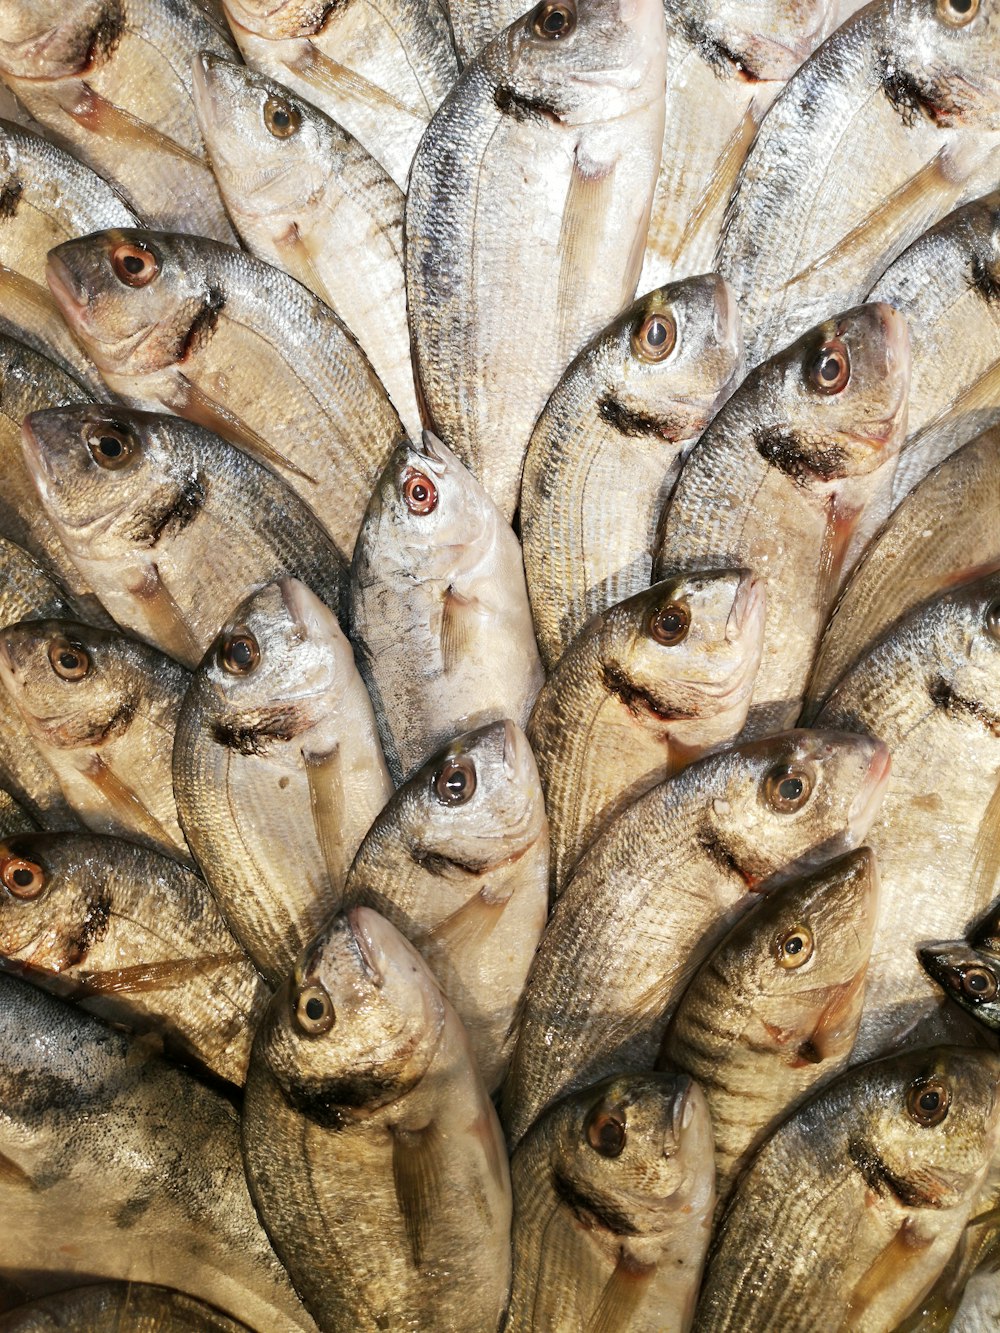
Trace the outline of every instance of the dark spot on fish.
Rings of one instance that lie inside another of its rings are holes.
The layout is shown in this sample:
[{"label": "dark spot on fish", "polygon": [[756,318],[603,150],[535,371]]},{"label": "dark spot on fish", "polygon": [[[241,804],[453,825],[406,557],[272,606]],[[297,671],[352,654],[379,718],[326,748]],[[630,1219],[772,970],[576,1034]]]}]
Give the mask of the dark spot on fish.
[{"label": "dark spot on fish", "polygon": [[941,677],[936,677],[930,683],[928,691],[930,699],[936,708],[953,716],[963,716],[971,718],[978,722],[993,735],[1000,737],[1000,716],[992,712],[980,701],[963,696],[957,693],[949,683]]},{"label": "dark spot on fish", "polygon": [[1000,300],[1000,281],[992,266],[979,255],[975,255],[971,261],[970,272],[970,287],[978,292],[986,302],[991,303]]},{"label": "dark spot on fish", "polygon": [[668,425],[663,419],[632,411],[611,395],[605,395],[599,400],[598,409],[600,417],[623,436],[634,438],[657,435],[667,439],[675,438]]},{"label": "dark spot on fish", "polygon": [[522,95],[510,86],[500,84],[494,94],[495,104],[500,112],[520,122],[531,120],[546,119],[561,125],[562,119],[556,106],[541,99],[530,98]]},{"label": "dark spot on fish", "polygon": [[749,886],[756,882],[745,872],[734,855],[717,830],[708,824],[704,824],[696,836],[697,843],[715,864],[726,873],[737,877]]},{"label": "dark spot on fish", "polygon": [[152,1202],[152,1197],[139,1197],[127,1201],[118,1208],[114,1215],[114,1222],[119,1229],[128,1230],[143,1217],[148,1210]]},{"label": "dark spot on fish", "polygon": [[419,847],[413,847],[410,853],[412,860],[423,869],[433,876],[442,877],[454,871],[478,877],[491,868],[489,862],[467,862]]},{"label": "dark spot on fish", "polygon": [[886,98],[908,128],[913,126],[919,116],[923,116],[935,124],[952,119],[960,109],[954,103],[944,99],[942,87],[927,79],[923,79],[917,71],[902,69],[896,64],[896,56],[885,49],[879,53],[882,71],[881,85]]},{"label": "dark spot on fish", "polygon": [[22,182],[14,181],[4,186],[0,192],[0,219],[11,219],[16,215],[23,190]]},{"label": "dark spot on fish", "polygon": [[98,747],[124,734],[131,725],[138,707],[136,699],[128,698],[123,700],[103,724],[97,723],[86,712],[70,716],[66,721],[47,734],[52,743],[60,748],[75,748],[81,746]]},{"label": "dark spot on fish", "polygon": [[230,721],[216,722],[212,729],[212,736],[217,743],[246,756],[264,754],[275,744],[292,740],[312,725],[312,719],[294,707],[279,705],[269,709],[262,709],[252,714],[244,714]]},{"label": "dark spot on fish", "polygon": [[816,1064],[821,1063],[823,1058],[819,1050],[811,1039],[807,1039],[801,1043],[796,1052],[797,1059],[803,1063],[812,1064]]},{"label": "dark spot on fish", "polygon": [[761,75],[748,65],[745,57],[712,33],[699,19],[693,7],[686,7],[683,14],[676,9],[671,11],[675,19],[679,19],[685,35],[707,64],[720,75],[728,77],[734,74],[746,82],[753,83],[761,81]]},{"label": "dark spot on fish", "polygon": [[225,304],[225,297],[221,291],[210,287],[206,295],[206,300],[192,322],[185,337],[181,343],[175,360],[182,362],[198,350],[210,337],[218,322],[219,316]]},{"label": "dark spot on fish", "polygon": [[553,1172],[553,1184],[555,1192],[560,1201],[571,1210],[580,1222],[590,1230],[597,1225],[617,1235],[638,1235],[638,1229],[625,1213],[611,1200],[595,1191],[589,1191],[572,1181],[556,1168]]},{"label": "dark spot on fish", "polygon": [[803,485],[815,478],[825,481],[833,479],[841,475],[846,459],[845,450],[837,445],[807,450],[795,435],[773,428],[759,428],[753,436],[757,452],[768,464],[791,478],[798,485]]},{"label": "dark spot on fish", "polygon": [[173,537],[185,529],[203,508],[206,500],[206,490],[201,475],[185,479],[178,487],[166,487],[154,492],[122,531],[123,536],[133,545],[149,549],[155,547],[164,536]]},{"label": "dark spot on fish", "polygon": [[346,8],[350,0],[334,0],[334,2],[322,5],[317,11],[315,18],[309,19],[307,11],[300,19],[300,25],[299,32],[301,36],[314,36],[322,32],[328,21],[333,14]]},{"label": "dark spot on fish", "polygon": [[666,722],[691,718],[696,714],[689,710],[666,709],[660,700],[656,699],[647,691],[636,685],[616,663],[602,663],[600,675],[602,685],[611,694],[615,695],[634,716],[638,717],[644,714],[651,714],[661,721]]},{"label": "dark spot on fish", "polygon": [[350,1110],[381,1104],[394,1090],[398,1090],[398,1079],[392,1076],[386,1077],[359,1068],[343,1078],[325,1081],[314,1085],[282,1087],[284,1098],[291,1108],[321,1128],[339,1131],[351,1123]]},{"label": "dark spot on fish", "polygon": [[931,1193],[921,1190],[915,1181],[907,1181],[896,1175],[878,1155],[862,1142],[853,1138],[848,1145],[848,1155],[869,1188],[880,1197],[891,1195],[905,1207],[922,1207],[939,1208],[943,1204]]},{"label": "dark spot on fish", "polygon": [[76,72],[80,74],[104,64],[114,52],[119,44],[126,30],[126,18],[123,4],[118,3],[102,6],[99,21],[90,32],[88,44],[84,58]]},{"label": "dark spot on fish", "polygon": [[105,890],[91,903],[76,932],[68,937],[65,948],[64,966],[74,966],[86,958],[92,946],[104,939],[108,930],[112,908],[112,900],[110,894]]}]

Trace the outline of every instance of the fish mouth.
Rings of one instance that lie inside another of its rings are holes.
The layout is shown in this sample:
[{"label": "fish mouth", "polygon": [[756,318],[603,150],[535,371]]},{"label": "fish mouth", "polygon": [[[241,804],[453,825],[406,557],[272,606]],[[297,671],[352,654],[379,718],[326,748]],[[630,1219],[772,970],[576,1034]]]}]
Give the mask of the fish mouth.
[{"label": "fish mouth", "polygon": [[721,276],[716,274],[714,305],[714,333],[719,346],[730,354],[734,362],[734,373],[742,359],[744,350],[741,316],[733,287]]},{"label": "fish mouth", "polygon": [[751,570],[742,570],[740,574],[740,581],[730,614],[727,620],[725,635],[727,642],[735,642],[742,638],[750,627],[754,627],[764,614],[766,605],[766,580],[760,578]]},{"label": "fish mouth", "polygon": [[908,382],[912,362],[911,345],[908,323],[905,317],[890,304],[883,302],[872,303],[872,310],[878,317],[879,331],[884,342],[885,372],[887,376],[902,377]]},{"label": "fish mouth", "polygon": [[376,989],[381,989],[385,981],[385,976],[382,968],[377,960],[380,952],[369,930],[370,918],[377,918],[377,914],[364,907],[355,907],[346,914],[348,928],[366,974]]},{"label": "fish mouth", "polygon": [[882,741],[876,741],[874,752],[860,790],[848,813],[848,829],[853,840],[859,842],[866,836],[881,806],[891,773],[891,756],[888,748]]},{"label": "fish mouth", "polygon": [[192,66],[192,93],[196,109],[201,117],[214,107],[218,99],[219,81],[216,71],[221,66],[225,66],[227,62],[212,51],[202,50],[195,59]]},{"label": "fish mouth", "polygon": [[72,328],[77,323],[81,315],[89,306],[89,294],[86,288],[61,257],[51,251],[47,256],[45,276],[48,286],[57,305]]},{"label": "fish mouth", "polygon": [[693,1094],[694,1082],[687,1076],[680,1076],[678,1080],[681,1084],[681,1089],[673,1102],[671,1124],[664,1140],[664,1156],[669,1158],[675,1155],[684,1132],[690,1124],[696,1112]]}]

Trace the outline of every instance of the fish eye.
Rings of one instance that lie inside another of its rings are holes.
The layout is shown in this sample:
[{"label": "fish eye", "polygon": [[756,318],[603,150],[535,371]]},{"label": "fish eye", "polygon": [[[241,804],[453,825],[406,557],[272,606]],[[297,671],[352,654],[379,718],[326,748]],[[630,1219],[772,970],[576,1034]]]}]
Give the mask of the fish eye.
[{"label": "fish eye", "polygon": [[438,501],[438,493],[436,487],[428,476],[411,469],[405,477],[402,488],[403,499],[411,513],[422,516],[430,513],[436,508]]},{"label": "fish eye", "polygon": [[806,802],[811,794],[813,787],[811,774],[801,765],[781,765],[771,770],[764,779],[764,793],[767,800],[774,810],[780,813],[787,813],[799,810]]},{"label": "fish eye", "polygon": [[621,1155],[626,1145],[627,1135],[627,1125],[624,1111],[619,1108],[609,1109],[601,1103],[591,1111],[586,1121],[586,1135],[589,1145],[602,1156],[609,1158],[616,1158]]},{"label": "fish eye", "polygon": [[788,969],[798,969],[813,955],[814,943],[812,934],[806,926],[797,925],[785,932],[775,941],[774,954],[779,966]]},{"label": "fish eye", "polygon": [[633,349],[641,359],[656,362],[663,361],[673,351],[676,341],[676,323],[669,315],[662,313],[654,313],[647,316],[633,333],[632,340]]},{"label": "fish eye", "polygon": [[970,23],[977,13],[979,8],[979,0],[938,0],[937,7],[937,15],[946,24],[953,27],[962,27]]},{"label": "fish eye", "polygon": [[655,641],[664,646],[674,646],[682,642],[686,638],[690,628],[691,618],[689,608],[683,604],[671,602],[654,610],[649,617],[648,630]]},{"label": "fish eye", "polygon": [[129,287],[136,288],[144,287],[158,275],[160,265],[157,256],[149,246],[143,243],[123,242],[115,247],[111,254],[111,262],[113,270],[120,281]]},{"label": "fish eye", "polygon": [[950,1086],[942,1078],[932,1077],[919,1079],[910,1085],[906,1094],[906,1108],[910,1118],[923,1127],[932,1127],[938,1125],[947,1117],[951,1100]]},{"label": "fish eye", "polygon": [[223,637],[219,650],[219,661],[224,670],[233,675],[248,675],[255,669],[260,660],[260,648],[254,636],[245,630],[239,630]]},{"label": "fish eye", "polygon": [[81,645],[72,643],[64,637],[59,637],[52,640],[48,649],[48,659],[55,674],[65,681],[77,681],[87,677],[91,665],[89,656]]},{"label": "fish eye", "polygon": [[988,634],[995,639],[1000,640],[1000,600],[991,604],[986,611],[984,618],[984,625]]},{"label": "fish eye", "polygon": [[533,13],[532,28],[536,35],[547,40],[558,40],[570,35],[575,29],[577,21],[577,12],[574,0],[544,0]]},{"label": "fish eye", "polygon": [[123,426],[112,423],[105,423],[95,428],[91,426],[85,428],[83,438],[95,462],[106,470],[117,470],[128,464],[136,452],[136,444],[132,433]]},{"label": "fish eye", "polygon": [[295,1012],[296,1022],[305,1035],[316,1036],[324,1034],[334,1025],[335,1013],[332,1001],[324,988],[318,985],[311,985],[301,988],[296,1001]]},{"label": "fish eye", "polygon": [[266,100],[263,110],[264,125],[273,136],[280,139],[289,138],[297,132],[301,123],[301,115],[298,109],[284,98],[271,96]]},{"label": "fish eye", "polygon": [[809,378],[812,386],[824,395],[833,395],[839,393],[846,387],[850,379],[850,359],[847,347],[840,338],[834,338],[823,344],[810,369]]},{"label": "fish eye", "polygon": [[436,797],[442,804],[449,805],[465,804],[475,792],[477,783],[475,766],[467,757],[447,760],[434,778],[433,785]]},{"label": "fish eye", "polygon": [[0,865],[0,880],[9,893],[18,899],[29,900],[38,897],[44,889],[46,882],[44,868],[40,865],[23,857],[7,856]]},{"label": "fish eye", "polygon": [[995,975],[987,968],[980,966],[974,966],[966,969],[961,973],[961,984],[964,995],[969,999],[977,1003],[982,1002],[988,1002],[996,998],[998,985]]}]

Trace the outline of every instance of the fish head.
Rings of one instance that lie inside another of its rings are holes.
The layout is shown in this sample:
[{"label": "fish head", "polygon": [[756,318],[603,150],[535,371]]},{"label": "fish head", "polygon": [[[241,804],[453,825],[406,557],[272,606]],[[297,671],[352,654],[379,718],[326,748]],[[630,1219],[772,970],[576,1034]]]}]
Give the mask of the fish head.
[{"label": "fish head", "polygon": [[984,1176],[1000,1137],[1000,1055],[973,1048],[940,1046],[892,1056],[864,1066],[864,1097],[857,1098],[847,1151],[876,1199],[888,1200],[893,1207],[945,1209],[959,1204]]},{"label": "fish head", "polygon": [[[739,746],[727,752],[730,762],[722,793],[710,801],[701,840],[741,873],[750,889],[756,890],[764,879],[773,885],[862,844],[886,792],[890,769],[889,749],[878,739],[853,733],[815,730],[793,730]],[[774,866],[784,867],[776,875]]]},{"label": "fish head", "polygon": [[134,229],[111,229],[62,243],[49,252],[45,275],[54,299],[68,325],[100,370],[110,374],[147,375],[182,362],[197,346],[200,336],[210,328],[224,300],[190,247],[165,234]]},{"label": "fish head", "polygon": [[911,364],[909,334],[905,319],[888,304],[878,302],[856,307],[811,329],[757,370],[761,383],[774,407],[774,417],[755,431],[755,446],[763,458],[802,486],[822,486],[846,477],[866,475],[897,457],[904,440]]},{"label": "fish head", "polygon": [[832,6],[825,0],[797,0],[795,4],[762,3],[758,0],[715,0],[709,5],[691,0],[679,4],[675,0],[667,8],[681,26],[699,55],[723,76],[739,78],[749,84],[768,81],[786,82],[831,30]]},{"label": "fish head", "polygon": [[22,622],[0,630],[0,679],[24,717],[33,735],[44,744],[63,749],[100,747],[122,736],[128,729],[143,696],[145,674],[132,659],[125,637],[72,622],[44,620]]},{"label": "fish head", "polygon": [[922,122],[941,128],[972,128],[989,131],[1000,130],[1000,3],[996,0],[893,0],[887,5],[886,44],[880,55],[883,94],[907,125]]},{"label": "fish head", "polygon": [[332,6],[328,0],[223,0],[223,6],[227,19],[234,29],[242,28],[267,40],[274,41],[313,35],[322,31]]},{"label": "fish head", "polygon": [[41,81],[84,77],[102,65],[117,45],[126,26],[126,8],[123,0],[0,0],[0,71],[12,77]]},{"label": "fish head", "polygon": [[278,990],[260,1028],[254,1055],[264,1061],[293,1107],[325,1127],[339,1127],[354,1114],[366,1112],[397,1099],[415,1086],[432,1062],[445,1026],[446,1003],[439,987],[418,953],[389,922],[370,909],[359,907],[335,916],[304,952],[291,975]]},{"label": "fish head", "polygon": [[397,794],[388,817],[397,820],[412,860],[445,878],[480,877],[519,858],[549,833],[538,769],[526,736],[513,721],[498,721],[459,736],[418,770]]},{"label": "fish head", "polygon": [[993,1031],[1000,1031],[1000,957],[995,952],[975,948],[969,941],[962,940],[923,944],[917,951],[924,970],[944,991],[947,996],[978,1021]]},{"label": "fish head", "polygon": [[56,971],[82,963],[91,944],[105,935],[113,902],[105,858],[92,855],[93,841],[87,835],[48,833],[15,835],[0,842],[0,957],[8,959],[15,954],[22,955],[16,962],[28,969],[32,965]]},{"label": "fish head", "polygon": [[336,128],[319,112],[272,79],[206,50],[194,62],[193,99],[211,163],[230,210],[248,218],[266,218],[279,225],[287,216],[290,236],[294,236],[294,223],[335,172],[338,160]]},{"label": "fish head", "polygon": [[743,339],[739,309],[729,284],[716,274],[684,279],[658,288],[639,299],[597,341],[608,345],[598,351],[605,368],[600,414],[617,425],[625,433],[654,431],[670,442],[692,441],[701,433],[743,372]]}]

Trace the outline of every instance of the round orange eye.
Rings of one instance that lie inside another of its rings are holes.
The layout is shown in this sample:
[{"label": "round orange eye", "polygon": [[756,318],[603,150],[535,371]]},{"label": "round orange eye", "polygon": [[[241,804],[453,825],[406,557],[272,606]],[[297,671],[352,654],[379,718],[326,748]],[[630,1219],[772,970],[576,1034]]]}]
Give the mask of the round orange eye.
[{"label": "round orange eye", "polygon": [[814,945],[812,934],[806,926],[796,926],[779,937],[775,942],[775,957],[781,967],[792,970],[799,968],[812,956]]},{"label": "round orange eye", "polygon": [[417,515],[425,515],[430,513],[436,508],[438,500],[438,492],[433,482],[425,475],[415,471],[409,473],[403,484],[402,490],[404,501],[411,512]]},{"label": "round orange eye", "polygon": [[301,114],[293,104],[281,97],[269,97],[264,104],[263,117],[266,128],[276,138],[285,139],[294,135],[299,129],[301,122]]},{"label": "round orange eye", "polygon": [[813,787],[811,775],[805,768],[793,765],[775,767],[766,777],[764,781],[765,796],[772,807],[777,811],[782,813],[793,812],[801,808],[809,798]]},{"label": "round orange eye", "polygon": [[971,22],[978,12],[979,8],[979,0],[938,0],[937,7],[937,15],[946,25],[954,27],[962,27]]},{"label": "round orange eye", "polygon": [[830,340],[821,347],[811,368],[809,377],[812,384],[821,394],[832,395],[841,392],[848,384],[851,370],[848,349],[841,340],[836,338]]},{"label": "round orange eye", "polygon": [[472,761],[466,758],[448,760],[434,777],[434,790],[438,800],[445,805],[458,805],[470,800],[476,789],[476,771]]},{"label": "round orange eye", "polygon": [[48,657],[53,670],[62,680],[77,681],[86,677],[90,669],[90,659],[83,647],[60,636],[51,642],[48,651]]},{"label": "round orange eye", "polygon": [[324,988],[318,985],[303,987],[298,996],[295,1011],[296,1021],[303,1032],[309,1036],[318,1036],[328,1031],[334,1025],[335,1013],[332,1001]]},{"label": "round orange eye", "polygon": [[627,1127],[624,1113],[620,1108],[610,1109],[603,1105],[599,1105],[589,1115],[586,1126],[586,1134],[589,1145],[604,1157],[613,1158],[620,1156],[626,1146],[627,1136]]},{"label": "round orange eye", "polygon": [[649,632],[656,641],[665,646],[673,646],[679,644],[686,638],[689,631],[691,618],[688,608],[680,603],[670,603],[665,606],[655,609],[649,620]]},{"label": "round orange eye", "polygon": [[996,977],[989,969],[981,966],[973,966],[965,969],[961,974],[961,986],[966,997],[976,1003],[992,1001],[997,997],[998,985]]},{"label": "round orange eye", "polygon": [[109,422],[97,427],[88,426],[84,432],[84,439],[95,462],[101,467],[107,470],[117,470],[130,462],[136,451],[135,441],[131,433],[124,427]]},{"label": "round orange eye", "polygon": [[24,858],[13,856],[4,860],[0,869],[0,879],[7,890],[14,896],[21,899],[32,899],[40,895],[45,887],[45,873],[40,865]]},{"label": "round orange eye", "polygon": [[122,242],[112,251],[111,258],[112,267],[119,280],[129,287],[142,288],[156,277],[159,271],[159,262],[153,250],[144,244]]},{"label": "round orange eye", "polygon": [[224,670],[234,675],[248,675],[255,669],[260,660],[260,650],[256,639],[248,631],[237,631],[223,638],[219,651],[219,661]]},{"label": "round orange eye", "polygon": [[663,313],[654,313],[647,316],[633,334],[633,349],[644,360],[656,362],[664,360],[673,351],[676,341],[676,324],[670,316]]},{"label": "round orange eye", "polygon": [[536,10],[532,22],[533,30],[537,36],[549,40],[559,40],[571,34],[575,29],[577,22],[577,12],[574,0],[543,0]]},{"label": "round orange eye", "polygon": [[932,1127],[938,1125],[947,1117],[950,1106],[951,1094],[948,1084],[942,1078],[933,1077],[916,1080],[906,1092],[906,1108],[912,1120],[924,1127]]}]

